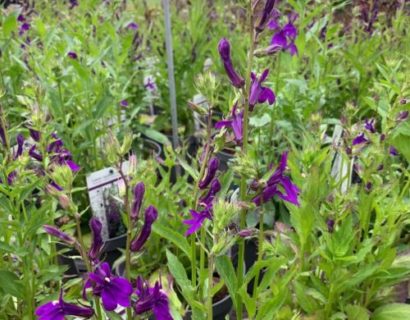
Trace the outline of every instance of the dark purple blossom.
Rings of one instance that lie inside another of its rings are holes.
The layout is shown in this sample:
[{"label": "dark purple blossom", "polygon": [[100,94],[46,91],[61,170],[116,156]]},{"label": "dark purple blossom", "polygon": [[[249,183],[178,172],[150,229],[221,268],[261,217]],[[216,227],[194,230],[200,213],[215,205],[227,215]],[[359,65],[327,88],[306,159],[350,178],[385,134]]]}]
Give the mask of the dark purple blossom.
[{"label": "dark purple blossom", "polygon": [[70,4],[69,9],[72,9],[79,5],[78,1],[76,0],[69,0]]},{"label": "dark purple blossom", "polygon": [[390,146],[389,150],[389,154],[393,156],[398,156],[399,154],[398,150],[393,146]]},{"label": "dark purple blossom", "polygon": [[94,312],[92,308],[88,307],[78,306],[74,304],[68,303],[63,300],[63,294],[61,290],[59,300],[49,302],[40,306],[36,309],[35,313],[38,317],[38,320],[62,320],[66,319],[66,316],[72,316],[84,318],[89,318],[93,316]]},{"label": "dark purple blossom", "polygon": [[327,228],[329,233],[333,233],[334,232],[335,220],[333,219],[328,219],[326,223],[327,224]]},{"label": "dark purple blossom", "polygon": [[245,85],[245,81],[235,70],[231,59],[230,48],[230,44],[228,40],[224,38],[222,38],[219,43],[218,46],[218,50],[226,72],[233,86],[237,88],[241,88]]},{"label": "dark purple blossom", "polygon": [[127,29],[132,30],[137,30],[139,27],[137,23],[133,22],[132,22],[127,25]]},{"label": "dark purple blossom", "polygon": [[361,133],[353,139],[352,143],[353,147],[355,145],[364,144],[362,143],[367,143],[368,141],[369,140],[365,137],[364,133]]},{"label": "dark purple blossom", "polygon": [[157,89],[156,83],[155,83],[154,79],[150,76],[149,76],[144,79],[144,86],[147,90],[151,92],[155,92]]},{"label": "dark purple blossom", "polygon": [[259,78],[253,73],[251,75],[251,79],[252,79],[250,92],[249,101],[250,111],[252,111],[254,107],[257,103],[263,103],[268,102],[271,106],[275,102],[276,98],[274,92],[269,88],[262,86],[263,82],[265,81],[269,74],[269,69],[265,69]]},{"label": "dark purple blossom", "polygon": [[189,226],[189,227],[185,233],[185,236],[188,236],[198,231],[202,226],[203,222],[207,219],[212,220],[212,215],[210,211],[210,209],[206,208],[206,209],[200,212],[198,212],[194,210],[190,210],[191,218],[183,221],[184,224]]},{"label": "dark purple blossom", "polygon": [[266,0],[265,6],[262,13],[262,16],[256,28],[255,28],[257,32],[261,32],[264,30],[265,26],[269,19],[272,15],[273,10],[274,12],[274,7],[276,0]]},{"label": "dark purple blossom", "polygon": [[92,235],[92,241],[90,249],[88,253],[89,259],[95,263],[98,261],[101,251],[102,248],[104,244],[101,233],[102,231],[102,224],[98,218],[94,217],[93,216],[90,220],[89,224]]},{"label": "dark purple blossom", "polygon": [[6,132],[4,127],[3,127],[1,119],[0,120],[0,139],[3,146],[6,147],[7,145]]},{"label": "dark purple blossom", "polygon": [[20,14],[17,19],[18,22],[25,22],[26,20],[24,16],[25,15]]},{"label": "dark purple blossom", "polygon": [[397,116],[396,120],[399,122],[405,121],[407,120],[409,115],[409,111],[401,111]]},{"label": "dark purple blossom", "polygon": [[40,132],[34,129],[30,128],[29,127],[29,132],[31,137],[34,141],[39,142],[41,138],[41,136]]},{"label": "dark purple blossom", "polygon": [[22,155],[24,148],[24,142],[25,140],[23,135],[21,134],[20,133],[17,137],[17,148],[16,152],[14,156],[14,159],[16,159]]},{"label": "dark purple blossom", "polygon": [[14,180],[15,180],[17,176],[17,172],[15,170],[13,171],[12,172],[8,174],[7,178],[7,182],[10,187],[14,182]]},{"label": "dark purple blossom", "polygon": [[76,52],[71,51],[70,50],[67,54],[68,57],[75,60],[76,58],[77,60],[78,56]]},{"label": "dark purple blossom", "polygon": [[231,116],[229,119],[218,121],[215,125],[215,129],[220,129],[224,127],[228,127],[232,128],[235,138],[235,139],[238,144],[242,144],[243,134],[243,111],[239,112],[237,110],[237,104],[236,102],[231,112]]},{"label": "dark purple blossom", "polygon": [[139,251],[143,247],[151,233],[152,225],[158,217],[158,213],[155,207],[151,206],[149,206],[145,211],[144,224],[140,232],[139,236],[132,240],[130,248],[133,252]]},{"label": "dark purple blossom", "polygon": [[218,179],[214,179],[211,183],[210,187],[208,191],[204,196],[200,198],[199,203],[202,207],[203,206],[207,208],[211,208],[212,207],[212,203],[216,195],[221,189],[221,184]]},{"label": "dark purple blossom", "polygon": [[143,182],[139,182],[134,188],[134,197],[132,206],[131,211],[131,218],[134,222],[137,219],[141,208],[145,192],[145,186]]},{"label": "dark purple blossom", "polygon": [[368,182],[367,184],[366,182],[365,188],[366,192],[370,192],[373,186],[374,185],[370,182]]},{"label": "dark purple blossom", "polygon": [[29,150],[29,156],[34,159],[40,162],[43,161],[43,158],[41,154],[36,151],[36,147],[34,144]]},{"label": "dark purple blossom", "polygon": [[365,122],[364,126],[366,130],[372,133],[375,133],[376,132],[375,125],[375,119],[366,119]]},{"label": "dark purple blossom", "polygon": [[30,24],[26,22],[25,22],[21,24],[19,30],[19,35],[21,36],[31,28]]},{"label": "dark purple blossom", "polygon": [[68,244],[69,245],[73,245],[77,242],[76,241],[73,237],[62,231],[58,228],[54,226],[48,225],[44,225],[43,228],[46,232],[47,233],[55,237]]},{"label": "dark purple blossom", "polygon": [[134,306],[136,314],[139,315],[143,314],[147,312],[152,311],[156,319],[157,320],[172,320],[173,318],[170,313],[169,303],[168,298],[166,294],[162,289],[161,284],[157,281],[154,286],[155,287],[150,287],[149,283],[145,281],[139,276],[136,282],[136,292],[138,299]]},{"label": "dark purple blossom", "polygon": [[298,16],[295,12],[288,15],[288,22],[281,28],[278,22],[277,18],[271,21],[269,25],[270,29],[272,29],[276,31],[272,38],[271,43],[267,50],[267,53],[270,54],[280,51],[285,50],[289,52],[292,56],[298,53],[297,46],[296,48],[295,42],[298,32],[297,28],[295,27],[294,23]]},{"label": "dark purple blossom", "polygon": [[300,192],[299,188],[293,184],[290,178],[284,175],[287,167],[287,152],[284,152],[281,157],[281,160],[278,167],[274,172],[272,176],[267,180],[266,187],[262,191],[262,193],[253,198],[253,202],[258,206],[270,200],[276,195],[280,197],[283,200],[293,204],[299,206],[298,196]]},{"label": "dark purple blossom", "polygon": [[206,174],[204,178],[200,181],[199,180],[198,186],[200,189],[204,189],[207,188],[210,183],[214,178],[216,173],[219,166],[219,162],[218,158],[214,157],[209,161]]},{"label": "dark purple blossom", "polygon": [[85,292],[87,288],[92,288],[93,293],[94,295],[102,298],[104,309],[108,311],[112,311],[116,309],[118,305],[125,307],[130,307],[130,298],[133,291],[131,283],[126,279],[122,277],[117,277],[112,274],[109,264],[105,262],[98,266],[94,272],[90,272],[84,287],[83,295],[85,298]]},{"label": "dark purple blossom", "polygon": [[127,100],[125,99],[124,99],[120,101],[120,106],[125,108],[128,107],[129,104]]}]

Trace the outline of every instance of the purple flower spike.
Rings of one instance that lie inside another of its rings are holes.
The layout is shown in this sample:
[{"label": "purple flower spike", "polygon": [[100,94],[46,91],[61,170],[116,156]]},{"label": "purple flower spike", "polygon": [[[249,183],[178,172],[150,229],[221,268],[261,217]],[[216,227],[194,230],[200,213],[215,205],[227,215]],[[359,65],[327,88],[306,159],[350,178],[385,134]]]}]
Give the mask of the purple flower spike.
[{"label": "purple flower spike", "polygon": [[49,302],[40,306],[36,309],[35,313],[38,317],[38,320],[64,320],[66,316],[74,316],[84,318],[89,318],[93,316],[94,312],[92,308],[88,307],[82,307],[70,303],[66,303],[63,299],[63,294],[61,290],[59,300]]},{"label": "purple flower spike", "polygon": [[76,242],[76,241],[73,237],[62,231],[58,228],[54,226],[48,225],[44,225],[43,228],[46,232],[47,233],[53,236],[70,245],[74,245]]},{"label": "purple flower spike", "polygon": [[151,206],[149,206],[145,211],[145,219],[144,224],[140,233],[139,236],[132,241],[130,249],[134,252],[139,251],[143,247],[151,233],[152,224],[154,223],[158,216],[158,213],[155,207]]},{"label": "purple flower spike", "polygon": [[375,125],[375,119],[367,119],[366,121],[365,119],[365,124],[364,126],[366,130],[372,133],[375,133],[376,132]]},{"label": "purple flower spike", "polygon": [[127,25],[127,29],[131,30],[135,30],[134,31],[138,29],[139,27],[137,23],[133,22],[132,22]]},{"label": "purple flower spike", "polygon": [[150,311],[152,311],[154,315],[157,320],[171,320],[173,319],[170,313],[169,304],[168,298],[165,292],[163,292],[162,288],[159,282],[155,283],[154,287],[150,287],[148,282],[143,280],[141,277],[138,277],[136,284],[136,292],[138,299],[135,305],[135,311],[137,315],[140,315]]},{"label": "purple flower spike", "polygon": [[199,182],[198,186],[200,189],[204,189],[207,188],[210,183],[214,178],[216,173],[219,166],[219,162],[218,158],[215,157],[211,159],[208,165],[206,176]]},{"label": "purple flower spike", "polygon": [[212,203],[216,195],[221,189],[221,184],[218,179],[214,179],[211,183],[210,189],[209,190],[207,194],[199,200],[200,205],[206,207],[206,208],[210,208],[212,207]]},{"label": "purple flower spike", "polygon": [[127,100],[125,99],[124,99],[120,102],[120,106],[125,108],[129,106],[127,105],[129,105]]},{"label": "purple flower spike", "polygon": [[257,27],[256,26],[256,31],[259,32],[259,33],[263,31],[267,22],[273,11],[276,0],[267,0],[265,4],[265,6],[263,10],[262,16]]},{"label": "purple flower spike", "polygon": [[212,220],[212,216],[208,208],[201,212],[198,212],[194,210],[190,210],[190,215],[191,213],[192,218],[183,221],[184,224],[190,226],[186,232],[185,231],[185,236],[188,236],[192,234],[197,232],[202,226],[203,222],[207,219]]},{"label": "purple flower spike", "polygon": [[300,191],[298,187],[292,183],[291,179],[284,175],[287,167],[287,157],[288,153],[284,152],[281,157],[279,165],[274,172],[270,178],[268,179],[266,187],[263,189],[262,193],[256,196],[252,201],[258,206],[270,200],[276,195],[280,197],[283,200],[293,204],[299,207],[299,202],[298,198]]},{"label": "purple flower spike", "polygon": [[95,272],[91,272],[88,274],[88,278],[84,286],[83,295],[85,297],[86,288],[92,288],[94,295],[102,298],[103,306],[106,311],[112,311],[116,309],[118,305],[125,307],[130,307],[130,298],[133,291],[131,283],[126,279],[122,277],[117,277],[112,274],[109,264],[105,262],[96,268]]},{"label": "purple flower spike", "polygon": [[134,200],[132,205],[131,214],[131,218],[134,222],[137,219],[141,208],[145,192],[145,186],[143,182],[141,182],[137,184],[134,189]]},{"label": "purple flower spike", "polygon": [[398,156],[399,154],[398,150],[394,147],[392,146],[390,146],[389,150],[389,154],[392,156]]},{"label": "purple flower spike", "polygon": [[92,242],[88,255],[91,260],[91,261],[96,262],[98,261],[101,251],[102,248],[104,243],[101,235],[102,229],[102,225],[99,219],[93,216],[90,220],[89,224],[92,234]]},{"label": "purple flower spike", "polygon": [[245,84],[245,80],[239,75],[238,75],[233,66],[230,53],[230,44],[228,40],[224,38],[222,38],[219,43],[218,46],[218,50],[221,58],[224,65],[225,70],[233,86],[237,88],[242,88]]},{"label": "purple flower spike", "polygon": [[67,53],[67,56],[72,59],[76,60],[78,57],[77,53],[76,53],[72,51],[71,51]]},{"label": "purple flower spike", "polygon": [[352,143],[353,147],[355,145],[364,144],[362,143],[367,143],[368,141],[369,140],[365,137],[364,133],[362,133],[360,134],[353,139]]},{"label": "purple flower spike", "polygon": [[237,104],[236,102],[232,110],[231,117],[230,119],[219,121],[215,124],[215,129],[220,129],[224,127],[231,127],[233,131],[237,144],[242,144],[243,134],[243,111],[239,112],[237,112]]},{"label": "purple flower spike", "polygon": [[265,69],[264,71],[258,79],[254,73],[251,74],[252,81],[250,93],[249,100],[250,111],[252,111],[254,107],[257,103],[264,103],[267,101],[271,106],[275,102],[276,98],[274,92],[269,88],[262,86],[263,82],[265,81],[269,74],[269,69]]}]

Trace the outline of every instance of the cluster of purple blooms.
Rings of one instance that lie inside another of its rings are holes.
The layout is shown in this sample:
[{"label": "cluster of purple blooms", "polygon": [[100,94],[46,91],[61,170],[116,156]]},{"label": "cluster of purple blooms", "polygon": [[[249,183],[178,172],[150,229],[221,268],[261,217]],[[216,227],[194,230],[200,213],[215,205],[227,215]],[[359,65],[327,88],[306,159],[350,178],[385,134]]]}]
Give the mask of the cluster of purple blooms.
[{"label": "cluster of purple blooms", "polygon": [[[169,307],[169,303],[167,295],[162,289],[161,283],[157,281],[153,286],[139,276],[134,284],[125,278],[113,274],[108,263],[100,261],[100,257],[104,244],[101,234],[102,228],[102,223],[95,217],[90,220],[90,227],[92,234],[92,244],[87,254],[91,262],[93,270],[92,272],[88,272],[83,289],[83,299],[88,300],[87,293],[89,288],[94,296],[100,298],[103,306],[106,311],[114,311],[120,306],[127,308],[132,307],[136,315],[142,315],[152,311],[157,320],[172,320]],[[78,306],[64,301],[61,291],[59,300],[50,302],[40,306],[36,310],[36,314],[40,320],[63,319],[67,316],[75,316],[85,318],[91,318],[94,314],[94,309],[87,306]],[[145,219],[144,224],[138,236],[131,242],[131,251],[140,251],[150,235],[153,222],[157,219],[157,211],[153,206],[149,206],[145,211]],[[133,222],[135,222],[139,215],[145,191],[145,187],[143,183],[138,183],[134,189],[134,198],[130,215]],[[72,245],[82,250],[78,242],[73,237],[53,226],[45,225],[44,229],[47,233],[70,245]]]},{"label": "cluster of purple blooms", "polygon": [[23,36],[24,34],[30,30],[31,26],[29,22],[27,21],[25,16],[21,14],[17,17],[17,21],[20,23],[19,28],[19,36]]},{"label": "cluster of purple blooms", "polygon": [[202,180],[198,184],[199,189],[205,192],[199,200],[199,204],[203,209],[202,211],[190,210],[191,218],[183,221],[185,225],[189,226],[185,234],[187,236],[197,232],[202,226],[202,225],[206,219],[212,220],[213,217],[212,212],[213,206],[213,202],[217,193],[221,190],[221,185],[219,180],[216,176],[217,171],[219,166],[219,162],[218,158],[214,157],[209,161],[206,174]]},{"label": "cluster of purple blooms", "polygon": [[[376,126],[375,128],[376,123],[375,119],[366,119],[363,126],[365,131],[367,131],[369,135],[370,134],[375,134],[377,133]],[[353,146],[362,145],[369,143],[370,141],[366,136],[365,132],[360,132],[357,136],[353,138],[352,143]],[[399,123],[407,120],[409,116],[409,111],[400,111],[395,120]],[[397,150],[394,146],[390,146],[389,151],[390,155],[395,156],[399,154]],[[380,141],[384,141],[386,137],[385,134],[381,134],[380,137]]]}]

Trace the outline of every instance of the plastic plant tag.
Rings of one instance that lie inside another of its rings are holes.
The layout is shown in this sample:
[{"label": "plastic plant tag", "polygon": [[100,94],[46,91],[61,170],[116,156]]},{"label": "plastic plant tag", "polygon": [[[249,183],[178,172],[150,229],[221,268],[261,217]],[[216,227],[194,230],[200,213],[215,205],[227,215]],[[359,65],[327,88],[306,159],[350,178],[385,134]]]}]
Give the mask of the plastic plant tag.
[{"label": "plastic plant tag", "polygon": [[[110,167],[92,173],[87,176],[87,187],[93,215],[100,219],[103,226],[102,235],[104,241],[122,234],[126,231],[121,218],[122,203],[121,199],[124,192],[124,184],[120,174],[117,169]],[[129,162],[127,161],[122,164],[125,175],[129,169]]]}]

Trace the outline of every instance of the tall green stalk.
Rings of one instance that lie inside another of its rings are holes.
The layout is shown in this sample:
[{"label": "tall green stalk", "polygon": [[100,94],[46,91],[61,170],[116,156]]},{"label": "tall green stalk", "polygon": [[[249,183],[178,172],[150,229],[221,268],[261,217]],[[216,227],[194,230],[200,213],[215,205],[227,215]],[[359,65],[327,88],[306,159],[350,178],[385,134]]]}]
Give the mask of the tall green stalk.
[{"label": "tall green stalk", "polygon": [[[251,82],[250,73],[251,75],[254,56],[255,43],[254,20],[253,14],[252,1],[249,1],[249,8],[248,17],[250,32],[250,49],[247,64],[247,70],[245,75],[246,79],[245,89],[243,90],[244,100],[243,136],[242,152],[245,157],[248,151],[248,133],[249,111],[249,99],[251,86]],[[244,258],[245,244],[244,239],[240,239],[239,242],[237,274],[238,283],[238,287],[242,287],[244,276]],[[242,175],[240,183],[240,197],[241,201],[246,201],[247,185],[246,177]],[[242,320],[243,304],[241,296],[238,293],[237,298],[238,303],[237,318],[238,320]],[[241,213],[240,220],[240,228],[243,229],[246,227],[246,221],[247,209],[243,208]]]}]

